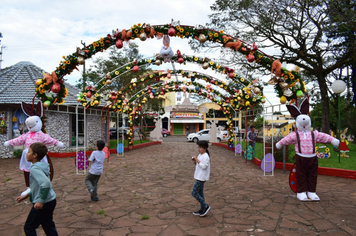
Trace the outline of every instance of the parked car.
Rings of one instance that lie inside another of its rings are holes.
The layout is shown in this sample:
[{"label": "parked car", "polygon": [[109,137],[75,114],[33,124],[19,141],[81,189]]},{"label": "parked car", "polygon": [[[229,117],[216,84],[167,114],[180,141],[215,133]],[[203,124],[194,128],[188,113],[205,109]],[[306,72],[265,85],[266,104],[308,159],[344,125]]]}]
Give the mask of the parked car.
[{"label": "parked car", "polygon": [[168,129],[162,128],[162,131],[161,132],[163,137],[167,137],[168,136],[171,134],[170,131],[166,130]]},{"label": "parked car", "polygon": [[114,127],[113,127],[109,129],[110,139],[117,139],[117,133],[120,133],[119,134],[119,138],[122,138],[122,135],[124,135],[125,140],[128,136],[128,132],[127,128],[121,128],[123,127],[118,128],[118,129],[119,132],[117,132],[117,129]]},{"label": "parked car", "polygon": [[[201,130],[195,133],[191,133],[187,135],[187,141],[191,142],[195,142],[196,143],[199,141],[203,140],[208,141],[210,140],[210,136],[209,133],[210,129],[203,129],[205,130]],[[227,140],[228,136],[228,132],[226,131],[221,131],[221,132],[217,134],[217,138],[218,142],[221,142],[223,140]]]}]

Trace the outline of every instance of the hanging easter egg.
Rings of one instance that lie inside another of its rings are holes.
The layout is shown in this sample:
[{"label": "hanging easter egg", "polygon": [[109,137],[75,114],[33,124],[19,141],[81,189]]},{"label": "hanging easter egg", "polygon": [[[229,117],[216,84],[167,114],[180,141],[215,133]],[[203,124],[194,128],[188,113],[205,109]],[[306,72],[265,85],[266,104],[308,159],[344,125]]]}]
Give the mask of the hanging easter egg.
[{"label": "hanging easter egg", "polygon": [[42,79],[38,79],[36,80],[36,84],[38,87],[41,83],[42,85]]},{"label": "hanging easter egg", "polygon": [[137,72],[139,71],[139,67],[136,65],[135,65],[132,70],[132,71],[136,73]]},{"label": "hanging easter egg", "polygon": [[236,144],[235,149],[235,153],[241,155],[242,151],[242,146],[239,142],[239,144]]},{"label": "hanging easter egg", "polygon": [[250,106],[250,101],[246,101],[245,105],[248,106]]},{"label": "hanging easter egg", "polygon": [[247,57],[248,62],[252,62],[256,59],[255,58],[253,54],[249,54]]},{"label": "hanging easter egg", "polygon": [[172,37],[173,36],[175,36],[175,29],[174,28],[170,28],[168,31],[168,35]]},{"label": "hanging easter egg", "polygon": [[169,74],[171,73],[167,74],[167,78],[170,79],[171,78],[171,74]]},{"label": "hanging easter egg", "polygon": [[206,42],[207,39],[205,35],[204,34],[200,34],[198,39],[200,43],[202,43]]},{"label": "hanging easter egg", "polygon": [[92,96],[92,92],[90,91],[89,90],[86,94],[87,99],[88,98],[91,98]]},{"label": "hanging easter egg", "polygon": [[51,101],[47,100],[43,103],[44,108],[45,107],[49,107],[51,105]]},{"label": "hanging easter egg", "polygon": [[293,95],[293,91],[292,93],[291,89],[287,88],[289,89],[287,89],[282,93],[287,97],[291,97]]},{"label": "hanging easter egg", "polygon": [[115,46],[119,49],[120,49],[124,46],[123,45],[122,39],[121,41],[120,39],[116,41]]},{"label": "hanging easter egg", "polygon": [[296,93],[296,95],[299,99],[300,98],[304,96],[302,91],[300,90],[299,89]]},{"label": "hanging easter egg", "polygon": [[269,172],[267,173],[272,172],[275,167],[275,160],[272,154],[271,153],[267,153],[264,157],[261,162],[261,166],[260,166],[262,170],[263,171],[267,172]]},{"label": "hanging easter egg", "polygon": [[253,92],[256,94],[260,94],[261,91],[260,90],[258,87],[254,87]]},{"label": "hanging easter egg", "polygon": [[203,69],[208,69],[209,67],[209,63],[208,62],[204,62],[202,66]]},{"label": "hanging easter egg", "polygon": [[229,78],[234,78],[235,76],[235,74],[234,73],[230,73],[228,74]]},{"label": "hanging easter egg", "polygon": [[108,72],[105,76],[106,79],[111,79],[112,78],[110,72]]},{"label": "hanging easter egg", "polygon": [[288,99],[284,96],[283,95],[280,99],[280,103],[283,104],[285,104],[287,100]]},{"label": "hanging easter egg", "polygon": [[194,82],[195,81],[195,77],[191,77],[191,81]]},{"label": "hanging easter egg", "polygon": [[108,85],[112,84],[112,80],[108,79],[110,80],[106,80],[106,84]]},{"label": "hanging easter egg", "polygon": [[178,83],[177,85],[176,83],[175,88],[178,89],[179,87]]},{"label": "hanging easter egg", "polygon": [[147,38],[147,34],[144,32],[140,34],[140,39],[141,41],[145,41]]},{"label": "hanging easter egg", "polygon": [[60,84],[56,83],[52,85],[51,90],[54,92],[52,93],[56,93],[60,92],[61,89]]},{"label": "hanging easter egg", "polygon": [[195,89],[198,93],[199,90],[199,87],[197,86],[196,85]]},{"label": "hanging easter egg", "polygon": [[169,87],[168,83],[167,85],[166,83],[165,88],[168,89]]},{"label": "hanging easter egg", "polygon": [[161,62],[158,58],[155,62],[155,63],[157,66],[161,65]]},{"label": "hanging easter egg", "polygon": [[181,57],[178,59],[178,63],[182,64],[184,62],[184,58]]},{"label": "hanging easter egg", "polygon": [[86,62],[85,61],[84,57],[79,56],[77,59],[78,64],[82,65]]},{"label": "hanging easter egg", "polygon": [[156,92],[156,90],[154,89],[152,89],[152,93],[155,94]]},{"label": "hanging easter egg", "polygon": [[147,93],[151,93],[151,90],[149,89],[148,88]]},{"label": "hanging easter egg", "polygon": [[157,76],[156,81],[159,82],[160,80],[159,76],[158,78]]}]

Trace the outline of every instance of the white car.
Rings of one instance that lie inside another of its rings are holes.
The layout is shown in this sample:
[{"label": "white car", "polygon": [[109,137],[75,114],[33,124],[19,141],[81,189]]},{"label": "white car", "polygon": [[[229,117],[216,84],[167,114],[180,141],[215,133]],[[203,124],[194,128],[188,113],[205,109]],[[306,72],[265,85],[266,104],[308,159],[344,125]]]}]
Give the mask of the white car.
[{"label": "white car", "polygon": [[[209,142],[210,138],[210,137],[209,133],[210,129],[203,129],[205,130],[201,130],[195,133],[190,133],[187,137],[187,141],[191,142],[195,142],[196,143],[199,141],[204,140]],[[227,140],[228,136],[228,132],[226,131],[219,131],[221,132],[217,134],[217,138],[218,142],[221,142],[223,140]]]}]

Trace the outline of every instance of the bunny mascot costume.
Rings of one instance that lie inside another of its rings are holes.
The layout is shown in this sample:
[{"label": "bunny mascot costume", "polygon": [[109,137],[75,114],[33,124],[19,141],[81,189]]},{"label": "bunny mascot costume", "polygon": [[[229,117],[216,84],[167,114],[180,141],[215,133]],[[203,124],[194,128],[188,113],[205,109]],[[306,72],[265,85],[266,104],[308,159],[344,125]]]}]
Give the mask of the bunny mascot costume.
[{"label": "bunny mascot costume", "polygon": [[[3,146],[14,146],[25,145],[25,148],[22,153],[19,166],[20,170],[24,171],[25,181],[27,188],[21,195],[25,195],[30,191],[29,186],[29,174],[32,163],[27,161],[26,154],[31,144],[36,142],[40,142],[46,145],[55,145],[60,148],[64,147],[64,144],[55,139],[51,138],[50,135],[46,134],[41,131],[42,127],[42,122],[40,117],[44,116],[43,115],[43,107],[41,101],[37,104],[34,111],[31,106],[23,102],[22,103],[22,109],[28,117],[25,122],[29,132],[26,133],[14,139],[5,142]],[[45,156],[42,161],[48,162]]]},{"label": "bunny mascot costume", "polygon": [[310,131],[311,127],[311,120],[308,115],[309,111],[309,104],[308,99],[304,99],[298,109],[295,105],[287,105],[287,108],[291,115],[296,118],[296,123],[297,131],[291,133],[275,144],[277,148],[281,149],[283,145],[289,145],[294,144],[296,153],[296,167],[297,189],[297,198],[301,201],[313,200],[314,201],[319,201],[320,199],[316,193],[317,178],[318,172],[318,159],[316,155],[315,147],[316,143],[332,143],[335,147],[339,145],[340,141],[327,134],[316,131]]}]

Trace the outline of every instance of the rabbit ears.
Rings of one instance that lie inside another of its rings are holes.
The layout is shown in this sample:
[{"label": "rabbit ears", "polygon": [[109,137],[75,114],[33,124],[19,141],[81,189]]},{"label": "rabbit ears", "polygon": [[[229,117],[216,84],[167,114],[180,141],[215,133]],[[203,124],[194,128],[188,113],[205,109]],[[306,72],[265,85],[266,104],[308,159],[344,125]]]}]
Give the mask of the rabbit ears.
[{"label": "rabbit ears", "polygon": [[28,116],[37,116],[42,117],[43,115],[43,108],[42,103],[40,100],[35,106],[33,110],[32,107],[32,106],[23,102],[22,102],[21,106],[24,113]]},{"label": "rabbit ears", "polygon": [[299,108],[298,108],[294,105],[286,105],[286,106],[288,110],[292,116],[292,117],[296,118],[298,115],[303,114],[308,115],[309,111],[309,102],[307,98],[305,98],[301,103]]},{"label": "rabbit ears", "polygon": [[168,35],[164,35],[163,38],[163,45],[165,46],[169,46],[170,44],[170,39]]}]

